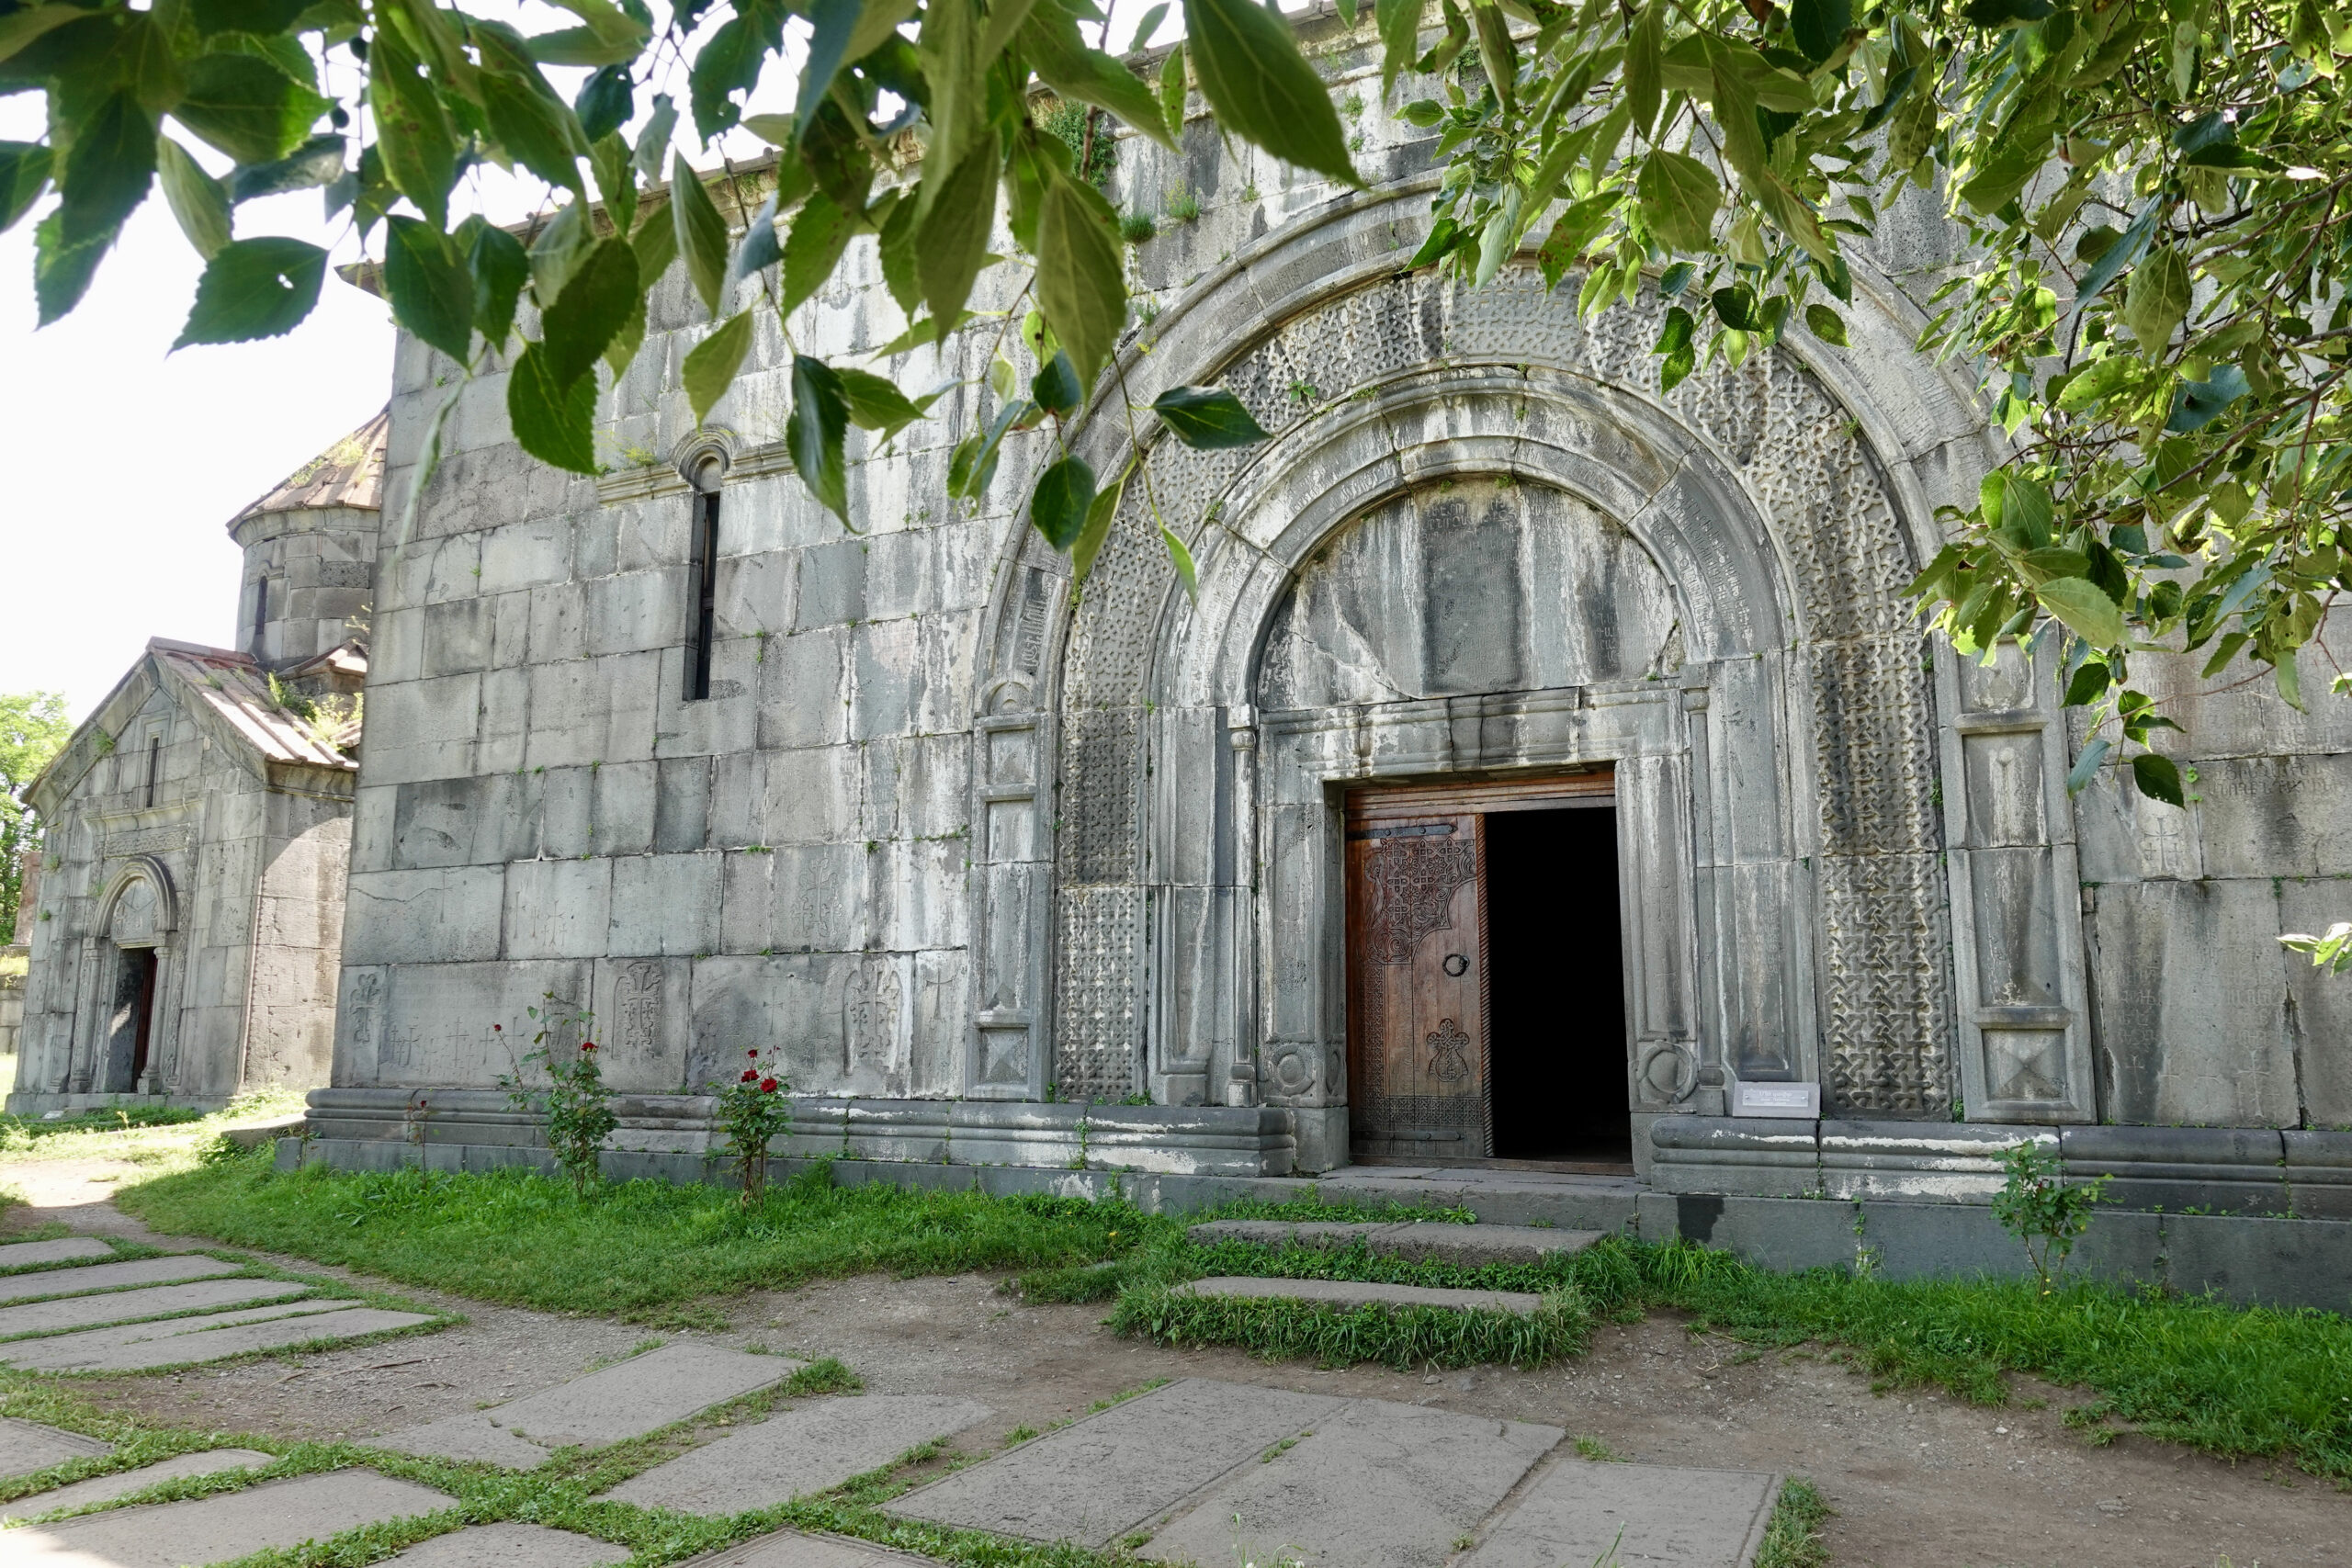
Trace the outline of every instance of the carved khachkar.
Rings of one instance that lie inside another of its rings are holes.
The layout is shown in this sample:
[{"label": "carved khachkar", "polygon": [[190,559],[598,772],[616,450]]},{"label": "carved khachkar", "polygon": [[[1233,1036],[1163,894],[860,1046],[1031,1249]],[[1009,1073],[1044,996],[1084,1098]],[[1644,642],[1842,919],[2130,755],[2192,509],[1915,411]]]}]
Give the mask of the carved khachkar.
[{"label": "carved khachkar", "polygon": [[[1291,392],[1311,385],[1324,402],[1442,364],[1551,367],[1661,404],[1735,472],[1770,525],[1791,573],[1815,787],[1821,1042],[1828,1100],[1848,1111],[1937,1114],[1949,1105],[1950,992],[1931,709],[1919,632],[1906,621],[1901,589],[1917,569],[1886,484],[1847,412],[1784,350],[1753,353],[1737,367],[1720,358],[1662,398],[1657,394],[1655,298],[1579,322],[1573,277],[1555,295],[1522,268],[1479,288],[1457,288],[1428,272],[1384,277],[1291,319],[1216,373],[1276,435],[1316,411]],[[1116,935],[1098,923],[1111,887],[1142,897],[1136,807],[1146,766],[1139,716],[1150,695],[1154,627],[1170,594],[1171,574],[1143,487],[1131,487],[1089,579],[1065,646],[1061,704],[1066,724],[1062,800],[1067,821],[1083,825],[1059,843],[1064,948],[1057,1053],[1133,1064],[1139,1051],[1138,955],[1131,944],[1106,964]],[[1196,542],[1250,451],[1197,452],[1163,440],[1152,449],[1157,512]]]},{"label": "carved khachkar", "polygon": [[616,983],[616,1043],[624,1055],[635,1059],[649,1057],[658,1049],[665,970],[660,961],[641,960],[620,964]]},{"label": "carved khachkar", "polygon": [[1476,874],[1472,846],[1466,840],[1449,838],[1396,838],[1378,844],[1365,859],[1364,869],[1371,891],[1371,908],[1364,933],[1366,954],[1372,963],[1393,965],[1409,963],[1423,938],[1434,931],[1452,928],[1455,894]]}]

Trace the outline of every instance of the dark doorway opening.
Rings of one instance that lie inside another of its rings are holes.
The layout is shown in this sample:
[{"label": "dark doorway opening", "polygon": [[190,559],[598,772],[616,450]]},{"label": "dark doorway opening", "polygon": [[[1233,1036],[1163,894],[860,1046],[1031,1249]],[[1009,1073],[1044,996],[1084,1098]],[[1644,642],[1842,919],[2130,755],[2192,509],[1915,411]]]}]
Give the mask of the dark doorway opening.
[{"label": "dark doorway opening", "polygon": [[1497,812],[1486,818],[1489,1034],[1493,1154],[1505,1159],[1623,1164],[1632,1161],[1615,812],[1610,806]]},{"label": "dark doorway opening", "polygon": [[133,1093],[149,1068],[157,975],[157,951],[151,947],[119,948],[115,1006],[109,1020],[108,1051],[101,1093]]}]

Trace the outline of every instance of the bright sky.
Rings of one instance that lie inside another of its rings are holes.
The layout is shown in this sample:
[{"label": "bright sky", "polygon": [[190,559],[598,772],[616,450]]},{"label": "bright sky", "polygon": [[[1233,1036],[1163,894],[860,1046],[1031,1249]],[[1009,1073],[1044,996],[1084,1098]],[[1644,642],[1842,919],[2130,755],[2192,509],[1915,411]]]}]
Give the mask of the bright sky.
[{"label": "bright sky", "polygon": [[[61,690],[77,723],[112,689],[153,635],[220,646],[233,643],[241,558],[224,525],[244,505],[377,412],[388,399],[392,332],[386,306],[331,276],[314,314],[285,339],[171,352],[202,267],[157,192],[139,209],[76,311],[47,329],[35,330],[32,231],[53,196],[0,239],[0,692]],[[245,204],[236,211],[237,235],[285,234],[329,246],[338,265],[359,254],[346,222],[324,223],[320,191],[302,191]],[[460,207],[514,221],[538,206],[539,188],[489,170]],[[537,32],[576,24],[573,17],[538,0],[479,0],[466,8]],[[44,129],[40,95],[0,97],[0,140],[37,141]],[[790,108],[799,41],[788,37],[786,64],[772,63],[751,104],[752,112]],[[738,130],[704,152],[682,125],[679,141],[700,165],[759,155],[765,145]],[[340,49],[329,59],[330,93],[347,96],[356,64]],[[1122,0],[1111,24],[1123,45],[1145,7]],[[167,125],[216,174],[228,160]],[[585,71],[548,69],[560,92],[574,94]],[[682,72],[657,83],[684,105]],[[1180,35],[1180,8],[1155,33],[1162,40]],[[639,88],[639,113],[650,111],[653,87]],[[693,42],[725,19],[722,6]]]}]

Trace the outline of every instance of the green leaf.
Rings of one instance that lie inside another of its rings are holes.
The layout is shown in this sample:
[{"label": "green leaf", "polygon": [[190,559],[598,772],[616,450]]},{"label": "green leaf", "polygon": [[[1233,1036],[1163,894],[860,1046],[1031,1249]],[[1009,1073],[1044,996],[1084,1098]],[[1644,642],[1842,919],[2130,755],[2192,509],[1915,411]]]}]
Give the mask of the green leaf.
[{"label": "green leaf", "polygon": [[640,283],[650,290],[666,273],[677,255],[676,226],[668,212],[648,215],[630,240],[638,258]]},{"label": "green leaf", "polygon": [[729,250],[727,227],[698,175],[680,152],[673,155],[670,192],[678,252],[684,256],[693,285],[713,316],[718,313],[725,288]]},{"label": "green leaf", "polygon": [[2170,758],[2154,753],[2144,753],[2131,760],[2134,784],[2142,795],[2178,807],[2186,807],[2178,768]]},{"label": "green leaf", "polygon": [[598,196],[617,233],[628,234],[634,225],[639,197],[634,170],[627,144],[616,131],[601,138],[591,147],[590,161]]},{"label": "green leaf", "polygon": [[1623,70],[1625,102],[1630,110],[1632,127],[1646,140],[1652,136],[1662,98],[1661,62],[1666,0],[1649,0],[1630,31]]},{"label": "green leaf", "polygon": [[681,367],[681,377],[698,426],[732,384],[752,344],[754,328],[753,311],[748,309],[737,313],[686,355]]},{"label": "green leaf", "polygon": [[389,217],[384,278],[395,319],[401,327],[463,366],[470,360],[475,282],[447,237],[429,223],[395,215]]},{"label": "green leaf", "polygon": [[2185,318],[2191,299],[2191,282],[2188,268],[2180,246],[2167,245],[2153,251],[2131,274],[2121,315],[2144,354],[2161,354]]},{"label": "green leaf", "polygon": [[551,103],[528,83],[515,76],[485,71],[480,81],[492,135],[512,158],[551,185],[568,188],[584,197],[585,189],[565,121],[571,111],[560,103]]},{"label": "green leaf", "polygon": [[1162,62],[1158,87],[1159,106],[1163,118],[1172,136],[1181,139],[1185,122],[1188,91],[1184,47],[1180,40]]},{"label": "green leaf", "polygon": [[2062,702],[2063,706],[2082,706],[2095,701],[2108,691],[2113,682],[2112,668],[2101,660],[2088,660],[2078,667],[2070,680]]},{"label": "green leaf", "polygon": [[49,31],[68,23],[88,19],[92,12],[77,5],[52,4],[27,6],[0,16],[0,61],[6,61]]},{"label": "green leaf", "polygon": [[35,232],[36,255],[35,288],[40,324],[45,326],[69,313],[85,295],[96,267],[117,235],[110,233],[77,243],[66,243],[60,235],[62,213],[53,210],[37,225]]},{"label": "green leaf", "polygon": [[528,257],[515,236],[475,218],[468,220],[475,228],[467,242],[469,267],[474,279],[472,322],[491,345],[503,346],[512,330],[521,288],[529,273]]},{"label": "green leaf", "polygon": [[846,400],[838,375],[823,362],[806,355],[795,355],[792,378],[793,400],[786,430],[787,448],[799,476],[813,496],[847,525],[846,471],[843,446],[847,423]]},{"label": "green leaf", "polygon": [[839,381],[849,420],[861,428],[876,433],[876,439],[886,441],[907,424],[922,418],[937,393],[918,400],[910,400],[891,382],[883,377],[854,367],[837,367],[834,372]]},{"label": "green leaf", "polygon": [[2162,192],[2150,198],[2130,226],[2098,253],[2091,267],[2076,287],[2075,308],[2082,309],[2099,297],[2122,269],[2137,261],[2148,246],[2167,206]]},{"label": "green leaf", "polygon": [[291,81],[274,66],[253,55],[216,52],[187,62],[185,93],[171,112],[188,130],[243,164],[266,164],[283,157],[306,137],[311,127],[331,107],[325,99]]},{"label": "green leaf", "polygon": [[634,92],[627,64],[614,63],[594,73],[582,85],[574,101],[574,111],[581,122],[582,132],[592,146],[615,134],[634,116]]},{"label": "green leaf", "polygon": [[2177,389],[2177,400],[2165,428],[2172,433],[2189,433],[2205,427],[2250,390],[2248,380],[2237,366],[2225,362],[2214,367],[2206,381],[2185,380]]},{"label": "green leaf", "polygon": [[207,260],[217,254],[232,240],[232,220],[229,198],[220,181],[209,175],[175,140],[159,137],[156,146],[160,180],[166,201],[190,244]]},{"label": "green leaf", "polygon": [[996,469],[1003,436],[1035,410],[1033,405],[1018,400],[1007,403],[989,425],[965,437],[951,456],[948,476],[949,495],[976,502],[981,498]]},{"label": "green leaf", "polygon": [[324,276],[328,253],[318,247],[291,238],[267,237],[232,242],[211,258],[199,280],[193,308],[174,349],[190,344],[242,342],[283,335],[302,321],[316,304]]},{"label": "green leaf", "polygon": [[1076,456],[1069,456],[1047,467],[1038,478],[1031,500],[1031,523],[1055,550],[1068,552],[1076,543],[1085,528],[1087,514],[1095,497],[1095,479],[1091,467]]},{"label": "green leaf", "polygon": [[1045,190],[1038,220],[1036,285],[1040,307],[1083,382],[1089,386],[1111,355],[1125,321],[1125,264],[1115,237],[1072,178],[1058,175]]},{"label": "green leaf", "polygon": [[642,296],[634,252],[627,241],[612,237],[596,245],[571,276],[544,317],[540,349],[549,376],[561,384],[590,372],[614,337],[626,324],[633,306]]},{"label": "green leaf", "polygon": [[1418,46],[1418,35],[1425,0],[1374,0],[1375,27],[1383,44],[1382,94],[1385,98],[1393,89],[1397,73],[1413,64]]},{"label": "green leaf", "polygon": [[562,207],[533,240],[529,253],[534,298],[544,306],[556,299],[597,243],[587,220],[588,203],[578,199]]},{"label": "green leaf", "polygon": [[1813,303],[1805,307],[1805,319],[1808,329],[1822,341],[1842,348],[1849,346],[1847,329],[1843,320],[1835,310],[1824,304]]},{"label": "green leaf", "polygon": [[816,294],[831,277],[854,233],[854,222],[822,192],[811,193],[795,219],[782,252],[782,283],[779,310],[787,315]]},{"label": "green leaf", "polygon": [[2050,491],[2037,481],[2018,475],[2009,475],[2003,488],[1999,503],[1999,527],[2027,550],[2048,547],[2052,541],[2054,509]]},{"label": "green leaf", "polygon": [[1301,56],[1288,24],[1276,13],[1250,0],[1185,0],[1187,47],[1202,89],[1222,127],[1292,164],[1359,188],[1363,184],[1349,157],[1340,120],[1321,79]]},{"label": "green leaf", "polygon": [[13,227],[38,200],[45,188],[51,162],[51,150],[43,144],[0,141],[0,233]]},{"label": "green leaf", "polygon": [[1790,15],[1792,37],[1806,56],[1816,63],[1827,62],[1842,43],[1845,34],[1853,24],[1851,0],[1792,0]]},{"label": "green leaf", "polygon": [[1132,457],[1112,487],[1098,491],[1088,509],[1083,527],[1071,551],[1074,586],[1084,582],[1107,537],[1116,514],[1125,484],[1135,470],[1138,459]]},{"label": "green leaf", "polygon": [[1163,22],[1171,6],[1169,0],[1160,0],[1148,8],[1138,21],[1125,52],[1132,54],[1147,48]]},{"label": "green leaf", "polygon": [[678,117],[673,99],[668,94],[656,94],[654,107],[640,130],[632,152],[632,161],[639,173],[650,182],[662,178],[664,154],[668,152]]},{"label": "green leaf", "polygon": [[190,0],[187,11],[199,34],[209,36],[229,32],[265,36],[285,32],[308,7],[311,0]]},{"label": "green leaf", "polygon": [[1046,411],[1057,415],[1066,415],[1076,408],[1083,396],[1083,389],[1067,352],[1057,352],[1032,380],[1031,400]]},{"label": "green leaf", "polygon": [[80,126],[66,156],[62,174],[60,241],[69,246],[112,236],[145,197],[155,175],[157,137],[152,121],[130,92],[119,90],[107,97],[88,121]]},{"label": "green leaf", "polygon": [[1969,0],[1962,12],[1966,20],[1975,27],[1990,29],[1999,29],[2043,20],[2052,15],[2054,8],[2049,0]]},{"label": "green leaf", "polygon": [[1020,34],[1022,45],[1036,75],[1058,95],[1104,109],[1136,130],[1172,149],[1178,145],[1151,89],[1116,59],[1085,45],[1079,33],[1077,15],[1061,0],[1035,0]]},{"label": "green leaf", "polygon": [[1150,406],[1175,436],[1185,445],[1200,450],[1250,446],[1270,438],[1249,411],[1230,391],[1214,388],[1180,386],[1162,392]]},{"label": "green leaf", "polygon": [[2105,738],[2098,738],[2087,743],[2066,777],[2065,785],[2069,796],[2079,795],[2097,777],[2112,748],[2112,742]]},{"label": "green leaf", "polygon": [[1185,590],[1188,599],[1197,604],[1198,594],[1196,570],[1193,556],[1184,542],[1171,530],[1163,525],[1160,530],[1162,542]]},{"label": "green leaf", "polygon": [[944,323],[957,320],[988,254],[987,246],[998,208],[998,181],[1002,151],[992,130],[944,177],[933,200],[917,221],[915,272],[922,294],[935,321]]},{"label": "green leaf", "polygon": [[1660,242],[1679,252],[1702,253],[1711,246],[1713,220],[1721,204],[1721,191],[1716,174],[1692,157],[1661,149],[1652,151],[1643,162],[1636,182],[1636,195],[1645,223]]},{"label": "green leaf", "polygon": [[507,402],[510,423],[518,443],[526,452],[557,468],[586,475],[597,472],[593,427],[596,389],[593,376],[579,376],[565,383],[552,375],[541,344],[532,343],[515,360],[509,377]]},{"label": "green leaf", "polygon": [[421,66],[396,28],[379,28],[368,54],[369,107],[378,126],[378,145],[388,177],[437,230],[447,224],[447,196],[456,178],[457,138],[449,118],[431,84],[418,74]]},{"label": "green leaf", "polygon": [[2120,610],[2102,590],[2083,578],[2058,578],[2039,585],[2033,592],[2044,608],[2095,648],[2110,648],[2123,641],[2124,628]]},{"label": "green leaf", "polygon": [[348,173],[345,162],[347,143],[342,136],[330,133],[311,138],[286,158],[268,164],[239,166],[227,179],[232,203],[241,204],[251,199],[298,190],[330,186]]},{"label": "green leaf", "polygon": [[877,235],[877,256],[889,294],[910,321],[922,305],[917,243],[917,204],[910,193],[896,202]]}]

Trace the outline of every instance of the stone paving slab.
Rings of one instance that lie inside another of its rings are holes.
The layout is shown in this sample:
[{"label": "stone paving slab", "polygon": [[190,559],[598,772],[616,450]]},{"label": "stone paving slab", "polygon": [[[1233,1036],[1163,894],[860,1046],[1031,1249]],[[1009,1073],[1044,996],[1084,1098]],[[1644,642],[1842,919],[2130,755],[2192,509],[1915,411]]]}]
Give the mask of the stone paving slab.
[{"label": "stone paving slab", "polygon": [[1171,1523],[1158,1530],[1142,1553],[1147,1559],[1205,1563],[1297,1562],[1308,1568],[1436,1568],[1566,1434],[1558,1427],[1498,1420],[1387,1401],[1360,1400],[1322,1419],[1292,1447],[1236,1466]]},{"label": "stone paving slab", "polygon": [[111,1264],[100,1264],[0,1277],[0,1304],[44,1297],[201,1279],[236,1272],[243,1266],[198,1255],[182,1255]]},{"label": "stone paving slab", "polygon": [[114,1446],[97,1439],[17,1418],[0,1416],[0,1478],[31,1473],[71,1460],[111,1454]]},{"label": "stone paving slab", "polygon": [[1258,1453],[1314,1426],[1346,1404],[1343,1399],[1199,1379],[1186,1379],[1113,1406],[978,1465],[908,1494],[885,1510],[898,1515],[1043,1541],[1067,1540],[1101,1546],[1157,1522],[1240,1462],[1255,1463]]},{"label": "stone paving slab", "polygon": [[480,1459],[517,1468],[533,1468],[558,1448],[582,1444],[600,1446],[632,1438],[784,1380],[804,1365],[800,1361],[688,1342],[671,1345],[485,1411],[453,1416],[390,1435],[380,1445],[403,1451],[460,1460]]},{"label": "stone paving slab", "polygon": [[1195,1224],[1188,1232],[1193,1242],[1205,1244],[1238,1240],[1272,1247],[1295,1246],[1337,1250],[1362,1241],[1376,1256],[1444,1261],[1469,1266],[1539,1262],[1550,1257],[1581,1251],[1600,1239],[1601,1232],[1499,1224],[1460,1224],[1442,1222],[1361,1223],[1229,1220]]},{"label": "stone paving slab", "polygon": [[20,1369],[40,1371],[112,1371],[212,1361],[237,1355],[333,1338],[342,1339],[430,1323],[430,1315],[368,1307],[360,1303],[338,1303],[327,1311],[300,1310],[324,1304],[307,1301],[244,1312],[185,1318],[0,1345],[0,1355]]},{"label": "stone paving slab", "polygon": [[426,1540],[387,1560],[412,1568],[603,1568],[626,1562],[630,1550],[576,1533],[518,1522],[469,1527]]},{"label": "stone paving slab", "polygon": [[308,1295],[311,1287],[288,1281],[263,1280],[220,1280],[49,1300],[0,1308],[0,1339],[28,1334],[103,1327],[137,1319],[185,1313],[216,1311]]},{"label": "stone paving slab", "polygon": [[11,1269],[113,1256],[113,1249],[100,1238],[87,1236],[71,1236],[42,1241],[0,1245],[0,1269]]},{"label": "stone paving slab", "polygon": [[833,1398],[799,1406],[733,1433],[632,1478],[604,1495],[613,1500],[707,1515],[726,1515],[779,1505],[795,1497],[822,1492],[890,1461],[912,1447],[964,1430],[992,1416],[990,1407],[965,1398],[877,1394]]},{"label": "stone paving slab", "polygon": [[168,1568],[220,1562],[266,1549],[293,1547],[370,1524],[435,1512],[451,1506],[457,1500],[434,1489],[363,1470],[347,1470],[271,1482],[243,1491],[183,1502],[133,1506],[44,1526],[27,1527],[6,1533],[7,1562],[48,1568]]},{"label": "stone paving slab", "polygon": [[96,1477],[16,1500],[0,1509],[0,1517],[25,1517],[60,1508],[84,1506],[114,1499],[166,1481],[213,1474],[227,1470],[264,1466],[275,1461],[275,1456],[256,1450],[228,1449],[180,1455],[131,1471]]},{"label": "stone paving slab", "polygon": [[1617,1463],[1593,1463],[1565,1458],[1532,1483],[1510,1510],[1492,1526],[1461,1568],[1558,1568],[1559,1563],[1588,1564],[1605,1559],[1624,1568],[1748,1568],[1758,1552],[1781,1484],[1773,1474]]},{"label": "stone paving slab", "polygon": [[937,1560],[898,1551],[840,1537],[805,1534],[787,1530],[737,1545],[712,1555],[694,1559],[680,1568],[936,1568]]},{"label": "stone paving slab", "polygon": [[1428,1307],[1450,1310],[1493,1310],[1526,1316],[1540,1309],[1543,1298],[1533,1293],[1417,1287],[1374,1282],[1246,1277],[1211,1277],[1177,1287],[1177,1293],[1235,1299],[1286,1299],[1344,1309],[1374,1304],[1394,1307]]}]

